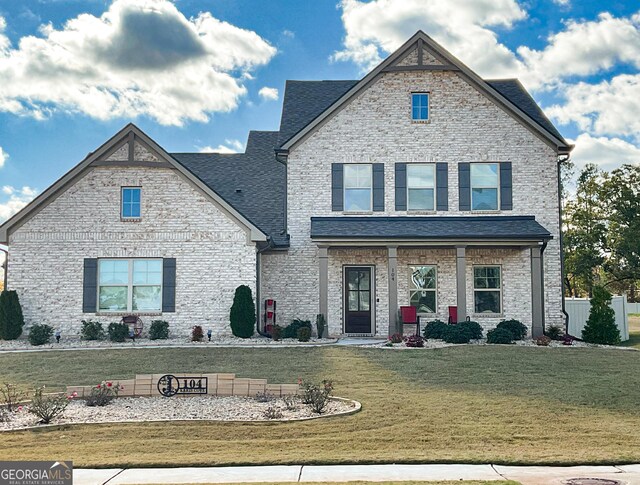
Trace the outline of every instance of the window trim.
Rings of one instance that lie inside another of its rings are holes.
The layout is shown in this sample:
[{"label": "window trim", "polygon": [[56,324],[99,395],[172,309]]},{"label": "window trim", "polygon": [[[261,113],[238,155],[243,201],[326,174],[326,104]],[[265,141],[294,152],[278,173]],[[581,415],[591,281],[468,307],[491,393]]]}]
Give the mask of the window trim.
[{"label": "window trim", "polygon": [[[120,217],[122,221],[137,221],[141,220],[142,216],[142,186],[121,186],[120,213]],[[139,201],[140,209],[140,216],[136,217],[130,216],[124,216],[124,189],[135,189],[139,190],[140,194],[140,203]]]},{"label": "window trim", "polygon": [[[96,312],[102,314],[120,314],[124,313],[131,314],[161,313],[163,308],[163,297],[164,267],[163,258],[114,258],[107,257],[103,258],[97,258],[96,305]],[[159,261],[161,264],[161,272],[160,285],[134,285],[133,282],[133,269],[135,261]],[[126,285],[122,284],[100,284],[100,261],[128,261],[128,281]],[[118,310],[100,309],[100,291],[101,287],[122,287],[127,286],[127,308]],[[160,286],[160,303],[158,309],[133,310],[133,287],[155,287]]]},{"label": "window trim", "polygon": [[[360,214],[364,213],[368,214],[373,212],[373,163],[344,163],[343,166],[343,181],[343,213]],[[370,183],[369,190],[370,192],[369,209],[361,210],[350,210],[346,209],[346,194],[348,189],[364,189],[361,187],[347,187],[346,180],[346,168],[350,166],[362,166],[364,165],[369,166],[370,170]]]},{"label": "window trim", "polygon": [[[419,124],[425,124],[430,123],[431,117],[431,91],[410,91],[410,101],[409,106],[410,104],[409,116],[412,123]],[[417,119],[413,117],[413,103],[414,95],[427,95],[427,119]]]},{"label": "window trim", "polygon": [[[437,173],[436,164],[431,162],[422,162],[418,163],[406,163],[406,170],[405,174],[406,178],[406,208],[407,212],[418,213],[422,212],[435,213],[436,211],[436,205],[437,197],[436,199],[437,183],[436,179]],[[432,167],[433,171],[433,187],[413,187],[413,189],[427,189],[432,188],[433,192],[433,209],[410,209],[410,201],[409,192],[410,188],[409,179],[409,168],[412,166],[428,166]]]},{"label": "window trim", "polygon": [[[472,286],[473,296],[473,315],[479,317],[502,317],[504,314],[503,287],[503,270],[501,264],[476,264],[472,266],[472,276],[473,282]],[[499,296],[500,312],[496,313],[480,313],[476,312],[475,301],[475,295],[476,291],[485,291],[498,292]],[[481,288],[476,290],[475,283],[475,268],[498,268],[500,276],[500,287],[497,289]]]},{"label": "window trim", "polygon": [[[469,173],[470,189],[469,187],[470,195],[470,208],[472,212],[483,213],[494,213],[500,211],[501,189],[501,163],[488,161],[489,162],[474,162],[470,163]],[[497,186],[477,186],[473,184],[472,167],[475,165],[497,165]],[[473,209],[474,206],[473,201],[473,192],[474,188],[480,189],[487,188],[491,189],[496,187],[497,200],[496,209]]]},{"label": "window trim", "polygon": [[407,265],[408,271],[408,279],[409,285],[408,290],[408,302],[410,306],[412,293],[418,291],[422,291],[413,288],[413,282],[411,278],[412,273],[411,268],[420,267],[433,267],[435,271],[435,288],[426,290],[424,291],[433,291],[435,294],[435,312],[431,313],[423,312],[418,312],[417,315],[422,316],[427,316],[431,317],[438,314],[438,291],[439,287],[438,282],[438,275],[439,273],[437,264],[421,263],[410,263]]}]

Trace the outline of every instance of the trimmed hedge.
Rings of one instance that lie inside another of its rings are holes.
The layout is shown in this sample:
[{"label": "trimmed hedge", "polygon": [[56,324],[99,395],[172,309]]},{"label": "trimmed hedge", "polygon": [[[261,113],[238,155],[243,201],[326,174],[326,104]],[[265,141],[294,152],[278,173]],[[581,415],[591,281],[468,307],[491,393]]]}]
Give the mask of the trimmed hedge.
[{"label": "trimmed hedge", "polygon": [[458,323],[457,326],[463,328],[469,335],[471,339],[483,339],[483,330],[479,323],[472,321],[464,321]]},{"label": "trimmed hedge", "polygon": [[454,343],[458,344],[469,343],[471,337],[468,329],[464,327],[459,324],[454,325],[447,325],[443,335],[443,340],[448,343]]},{"label": "trimmed hedge", "polygon": [[36,324],[31,327],[29,333],[28,337],[29,341],[32,345],[37,346],[43,345],[50,342],[50,340],[53,335],[54,331],[52,327],[48,325],[44,324]]},{"label": "trimmed hedge", "polygon": [[161,320],[152,321],[149,333],[149,337],[151,340],[168,339],[169,333],[169,323],[165,321]]},{"label": "trimmed hedge", "polygon": [[513,335],[509,329],[505,328],[496,328],[487,332],[487,343],[492,344],[509,344],[513,343]]},{"label": "trimmed hedge", "polygon": [[299,319],[293,319],[292,323],[282,329],[282,338],[298,338],[298,330],[301,328],[309,328],[310,331],[312,327],[311,323],[308,319],[304,321]]},{"label": "trimmed hedge", "polygon": [[129,326],[124,323],[116,323],[114,322],[109,324],[108,331],[109,339],[114,342],[124,342],[129,335]]},{"label": "trimmed hedge", "polygon": [[96,321],[88,320],[83,320],[82,323],[81,335],[82,339],[92,341],[97,340],[101,340],[105,338],[105,334],[104,329],[101,323]]},{"label": "trimmed hedge", "polygon": [[499,323],[496,328],[505,329],[512,333],[513,340],[521,340],[525,338],[527,334],[527,327],[519,321],[514,319],[504,320]]},{"label": "trimmed hedge", "polygon": [[235,291],[233,303],[230,312],[230,324],[233,335],[242,338],[249,338],[254,335],[256,319],[256,311],[251,290],[247,285],[240,285]]},{"label": "trimmed hedge", "polygon": [[0,293],[0,339],[9,340],[15,340],[22,334],[24,323],[24,319],[18,295],[15,290],[5,290]]},{"label": "trimmed hedge", "polygon": [[449,325],[442,321],[437,319],[427,323],[423,331],[424,338],[429,339],[443,339],[444,333]]}]

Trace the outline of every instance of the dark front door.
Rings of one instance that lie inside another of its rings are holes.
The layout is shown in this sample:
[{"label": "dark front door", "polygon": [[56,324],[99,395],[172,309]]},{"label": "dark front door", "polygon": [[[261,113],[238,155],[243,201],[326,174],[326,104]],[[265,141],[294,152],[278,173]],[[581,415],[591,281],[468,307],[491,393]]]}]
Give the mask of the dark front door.
[{"label": "dark front door", "polygon": [[357,333],[368,334],[372,333],[372,290],[371,267],[345,267],[345,280],[344,289],[345,293],[344,297],[345,301],[345,333]]}]

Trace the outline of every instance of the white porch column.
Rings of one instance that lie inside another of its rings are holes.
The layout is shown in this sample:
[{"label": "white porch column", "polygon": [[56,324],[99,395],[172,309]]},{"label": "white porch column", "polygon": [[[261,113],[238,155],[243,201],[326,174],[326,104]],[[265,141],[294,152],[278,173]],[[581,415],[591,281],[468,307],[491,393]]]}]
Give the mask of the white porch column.
[{"label": "white porch column", "polygon": [[398,331],[399,322],[397,320],[398,308],[397,285],[397,246],[388,246],[388,289],[389,323],[388,333],[390,336]]},{"label": "white porch column", "polygon": [[530,248],[531,256],[531,287],[532,309],[532,337],[535,338],[541,337],[544,333],[544,325],[543,300],[544,296],[543,285],[543,276],[542,265],[543,261],[541,248],[538,246]]},{"label": "white porch column", "polygon": [[319,262],[319,313],[325,316],[324,338],[328,336],[328,328],[329,324],[328,315],[328,247],[320,245],[318,254]]},{"label": "white porch column", "polygon": [[456,246],[456,279],[457,311],[458,321],[460,322],[466,320],[467,307],[466,300],[466,246]]}]

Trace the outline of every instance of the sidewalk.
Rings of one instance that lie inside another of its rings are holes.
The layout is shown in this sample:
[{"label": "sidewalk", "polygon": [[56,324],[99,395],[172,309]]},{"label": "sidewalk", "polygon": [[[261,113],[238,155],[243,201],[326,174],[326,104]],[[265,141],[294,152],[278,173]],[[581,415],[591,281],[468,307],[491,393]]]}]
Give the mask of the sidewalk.
[{"label": "sidewalk", "polygon": [[[594,478],[614,480],[627,485],[640,485],[640,464],[613,466],[586,466],[564,467],[480,465],[450,464],[444,465],[400,465],[390,464],[388,465],[282,466],[258,466],[236,467],[130,469],[106,469],[102,470],[78,469],[74,471],[74,485],[103,485],[154,484],[188,484],[258,482],[309,482],[326,481],[330,482],[373,481],[377,482],[418,480],[423,481],[448,480],[494,480],[498,481],[513,480],[526,485],[561,485],[566,480],[572,478]],[[603,482],[603,485],[614,485],[611,483]]]}]

